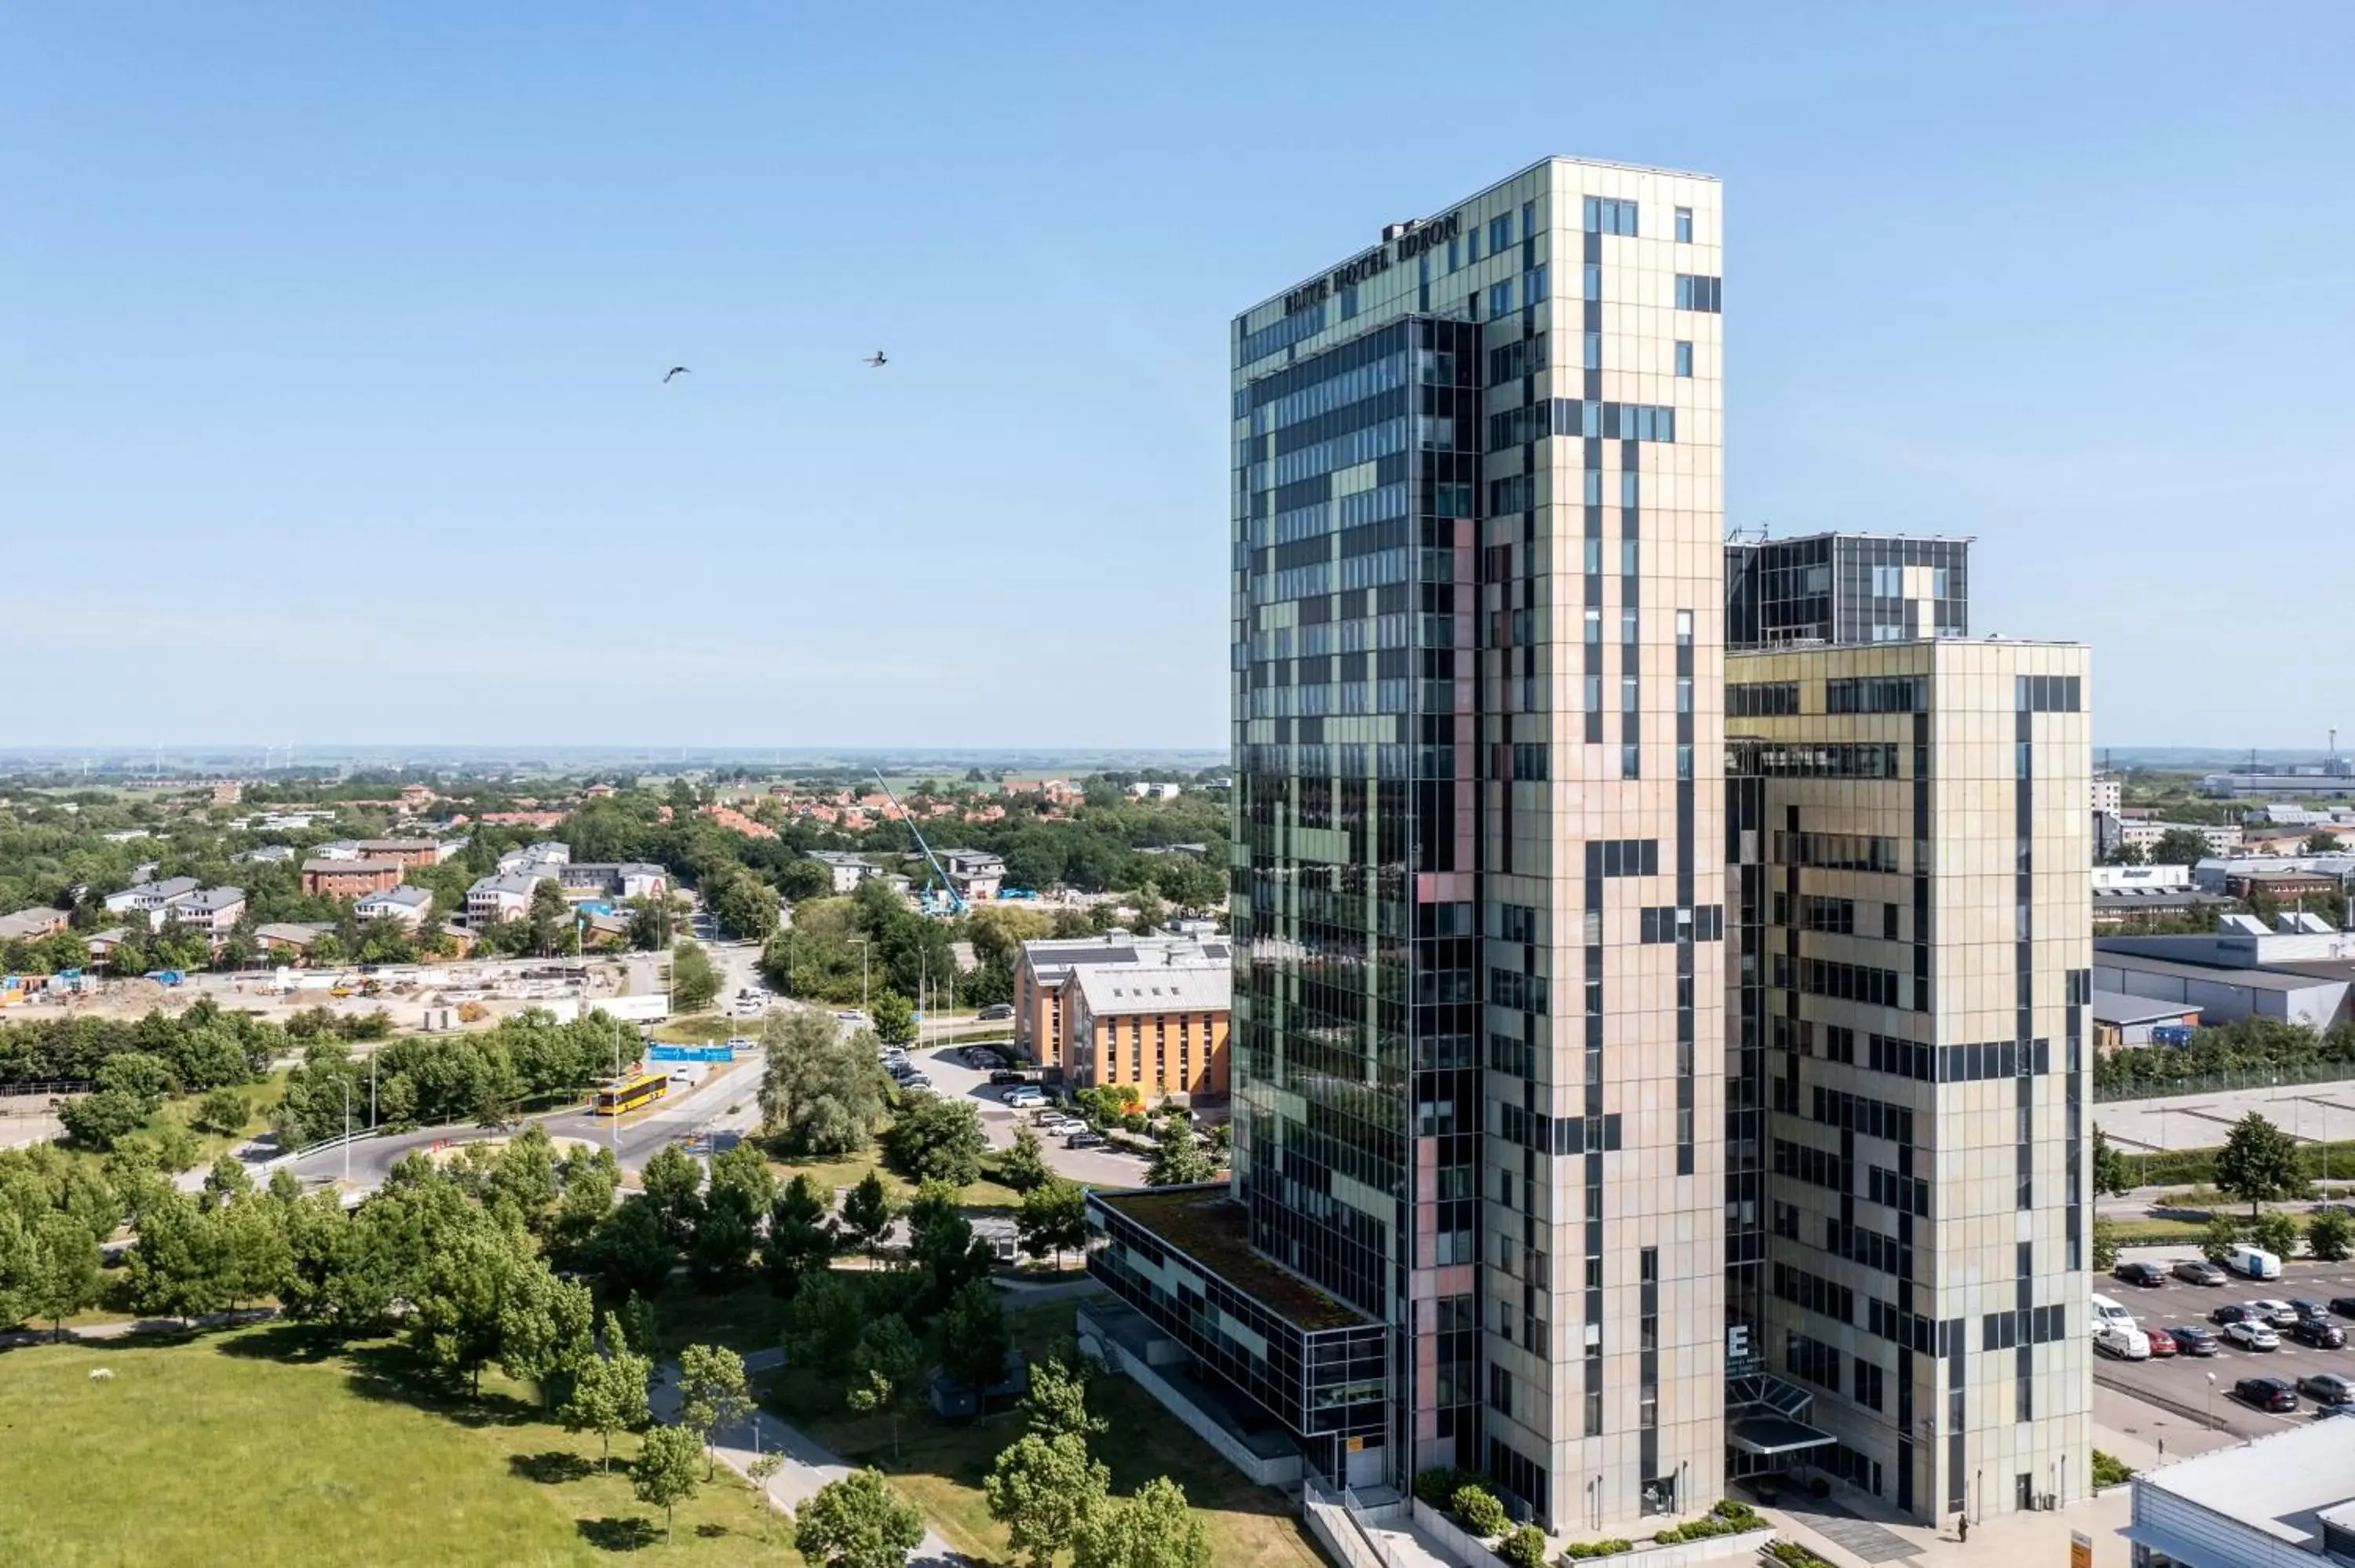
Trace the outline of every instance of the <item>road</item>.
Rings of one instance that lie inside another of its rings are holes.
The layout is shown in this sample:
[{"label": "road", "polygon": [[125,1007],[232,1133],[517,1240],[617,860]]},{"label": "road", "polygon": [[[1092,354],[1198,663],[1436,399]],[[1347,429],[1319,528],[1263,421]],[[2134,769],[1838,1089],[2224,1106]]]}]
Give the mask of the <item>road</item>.
[{"label": "road", "polygon": [[[2172,1357],[2131,1363],[2095,1354],[2095,1383],[2196,1422],[2213,1420],[2220,1428],[2243,1437],[2264,1436],[2314,1420],[2313,1403],[2302,1396],[2296,1414],[2282,1415],[2257,1410],[2230,1396],[2236,1380],[2265,1374],[2291,1381],[2328,1371],[2355,1379],[2355,1347],[2327,1351],[2301,1345],[2283,1334],[2280,1350],[2263,1352],[2241,1350],[2225,1343],[2210,1316],[2219,1306],[2264,1298],[2328,1300],[2355,1295],[2355,1264],[2291,1263],[2279,1279],[2256,1283],[2232,1277],[2227,1285],[2204,1287],[2172,1278],[2158,1288],[2137,1288],[2113,1279],[2097,1280],[2095,1288],[2126,1307],[2144,1328],[2195,1324],[2219,1334],[2219,1351],[2212,1358]],[[2355,1319],[2335,1319],[2342,1328],[2355,1334]],[[2145,1248],[2137,1255],[2161,1261]],[[2197,1256],[2196,1249],[2187,1248],[2181,1255]]]},{"label": "road", "polygon": [[[623,1171],[636,1171],[663,1148],[706,1128],[713,1134],[713,1152],[722,1151],[757,1123],[762,1059],[757,1050],[690,1088],[617,1121],[573,1107],[528,1118],[557,1139],[575,1139],[613,1148]],[[296,1160],[291,1168],[299,1180],[322,1182],[347,1180],[352,1192],[374,1191],[399,1160],[417,1150],[453,1146],[506,1135],[485,1128],[444,1127],[359,1140],[346,1149],[325,1150]]]}]

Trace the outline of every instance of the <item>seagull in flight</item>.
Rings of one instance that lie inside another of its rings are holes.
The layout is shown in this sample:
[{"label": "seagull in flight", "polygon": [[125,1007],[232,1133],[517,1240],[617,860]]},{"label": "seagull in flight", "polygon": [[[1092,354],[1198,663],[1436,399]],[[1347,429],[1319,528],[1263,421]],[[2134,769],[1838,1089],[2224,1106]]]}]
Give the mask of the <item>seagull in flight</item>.
[{"label": "seagull in flight", "polygon": [[881,367],[888,364],[887,357],[883,351],[878,350],[874,355],[862,362],[870,367]]},{"label": "seagull in flight", "polygon": [[671,379],[678,375],[690,373],[689,367],[682,366],[675,366],[668,370],[663,379],[663,384],[667,384]]}]

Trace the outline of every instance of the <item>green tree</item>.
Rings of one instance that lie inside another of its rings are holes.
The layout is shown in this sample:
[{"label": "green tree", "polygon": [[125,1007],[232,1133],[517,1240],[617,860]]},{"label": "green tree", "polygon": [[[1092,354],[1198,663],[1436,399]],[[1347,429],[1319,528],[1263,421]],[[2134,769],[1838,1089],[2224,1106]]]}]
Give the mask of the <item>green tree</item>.
[{"label": "green tree", "polygon": [[59,1112],[59,1121],[75,1144],[101,1152],[113,1149],[120,1140],[138,1128],[152,1112],[136,1097],[120,1090],[101,1089],[94,1093],[68,1099]]},{"label": "green tree", "polygon": [[1211,1552],[1204,1524],[1188,1508],[1183,1488],[1164,1476],[1146,1483],[1132,1498],[1112,1501],[1090,1512],[1082,1521],[1074,1541],[1073,1568],[1210,1568]]},{"label": "green tree", "polygon": [[250,1194],[254,1191],[251,1179],[243,1163],[230,1154],[224,1153],[218,1157],[203,1181],[204,1206],[209,1209]]},{"label": "green tree", "polygon": [[669,1144],[649,1160],[641,1173],[645,1200],[662,1219],[665,1237],[673,1247],[685,1245],[692,1236],[703,1206],[701,1192],[705,1176],[699,1161],[680,1144]]},{"label": "green tree", "polygon": [[675,1526],[675,1504],[692,1498],[700,1481],[694,1471],[699,1446],[694,1433],[676,1426],[655,1426],[646,1434],[639,1458],[632,1467],[633,1492],[639,1501],[665,1510],[666,1542],[670,1541]]},{"label": "green tree", "polygon": [[2285,1260],[2295,1257],[2305,1231],[2296,1216],[2282,1210],[2269,1210],[2258,1216],[2249,1228],[2250,1238],[2255,1245]]},{"label": "green tree", "polygon": [[2310,854],[2337,853],[2342,846],[2337,836],[2328,832],[2318,831],[2308,835],[2304,843],[2304,853]]},{"label": "green tree", "polygon": [[553,1404],[562,1380],[575,1378],[594,1356],[592,1331],[593,1306],[590,1291],[582,1284],[558,1279],[544,1262],[534,1258],[520,1270],[512,1291],[500,1302],[499,1363],[511,1377],[536,1384],[545,1404]]},{"label": "green tree", "polygon": [[2132,1190],[2135,1183],[2126,1158],[2108,1139],[2101,1128],[2097,1125],[2093,1130],[2093,1180],[2096,1195],[2105,1194],[2125,1195]]},{"label": "green tree", "polygon": [[693,941],[680,940],[673,947],[671,1003],[675,1012],[683,1014],[701,1012],[709,1007],[717,998],[723,983],[720,973],[703,948]]},{"label": "green tree", "polygon": [[2161,865],[2173,864],[2196,865],[2210,853],[2205,836],[2194,828],[2170,828],[2159,835],[2148,853],[2149,863]]},{"label": "green tree", "polygon": [[2232,1215],[2219,1213],[2211,1216],[2201,1241],[2201,1254],[2208,1261],[2221,1265],[2227,1261],[2243,1236],[2244,1222]]},{"label": "green tree", "polygon": [[868,1467],[824,1486],[795,1513],[794,1547],[814,1568],[904,1568],[908,1554],[922,1543],[925,1532],[920,1512],[892,1491],[879,1472]]},{"label": "green tree", "polygon": [[922,1347],[900,1316],[893,1312],[873,1319],[862,1329],[853,1358],[855,1379],[845,1395],[848,1409],[862,1414],[886,1414],[891,1416],[895,1461],[899,1455],[900,1417],[920,1392],[925,1364]]},{"label": "green tree", "polygon": [[2092,1226],[2092,1262],[2095,1272],[2106,1273],[2116,1265],[2119,1247],[2116,1224],[2107,1217],[2096,1214]]},{"label": "green tree", "polygon": [[923,1279],[922,1297],[925,1314],[943,1308],[969,1282],[987,1278],[996,1259],[992,1247],[975,1236],[971,1223],[961,1208],[954,1189],[942,1182],[926,1182],[909,1208],[909,1262]]},{"label": "green tree", "polygon": [[1053,1568],[1057,1555],[1073,1545],[1082,1522],[1107,1502],[1110,1481],[1108,1467],[1091,1459],[1084,1438],[1068,1432],[1046,1436],[1033,1430],[1000,1452],[984,1486],[990,1516],[1008,1527],[1010,1548],[1033,1568]]},{"label": "green tree", "polygon": [[254,1192],[249,1181],[243,1195],[207,1215],[207,1224],[216,1234],[218,1253],[222,1262],[221,1287],[231,1308],[276,1292],[287,1277],[292,1261],[282,1206]]},{"label": "green tree", "polygon": [[786,1155],[833,1159],[868,1149],[884,1114],[884,1079],[876,1059],[874,1035],[864,1030],[846,1038],[833,1020],[814,1010],[803,1009],[771,1018],[762,1030],[765,1061],[761,1099],[764,1129],[778,1140]]},{"label": "green tree", "polygon": [[199,1103],[196,1118],[197,1124],[221,1135],[233,1136],[242,1131],[249,1117],[249,1100],[235,1089],[224,1087],[208,1092]]},{"label": "green tree", "polygon": [[1003,1380],[1012,1343],[999,1293],[988,1281],[976,1279],[966,1283],[951,1300],[939,1323],[940,1360],[948,1374],[973,1388],[978,1410],[986,1414],[986,1390]]},{"label": "green tree", "polygon": [[474,1219],[435,1240],[410,1298],[410,1311],[405,1325],[412,1348],[426,1363],[466,1381],[470,1391],[478,1394],[481,1366],[500,1355],[504,1308],[509,1297],[521,1287],[527,1267],[536,1265],[527,1238],[474,1209]]},{"label": "green tree", "polygon": [[897,1216],[898,1210],[879,1174],[871,1170],[843,1201],[842,1220],[857,1240],[859,1246],[871,1259]]},{"label": "green tree", "polygon": [[581,1248],[582,1264],[596,1273],[610,1297],[635,1295],[648,1298],[661,1290],[677,1259],[677,1253],[667,1238],[659,1207],[645,1197],[626,1198],[599,1221]]},{"label": "green tree", "polygon": [[769,885],[756,874],[741,874],[726,880],[713,902],[713,910],[722,930],[733,939],[749,941],[764,941],[779,927],[778,895]]},{"label": "green tree", "polygon": [[826,1270],[809,1277],[787,1305],[782,1343],[790,1365],[815,1369],[828,1379],[847,1375],[868,1317],[860,1292],[842,1277]]},{"label": "green tree", "polygon": [[63,1320],[97,1301],[101,1266],[101,1246],[78,1218],[60,1210],[43,1214],[31,1229],[31,1268],[23,1302],[23,1317],[51,1321],[54,1337],[62,1339]]},{"label": "green tree", "polygon": [[638,1429],[649,1419],[647,1388],[652,1368],[650,1359],[631,1350],[618,1316],[609,1311],[604,1317],[605,1354],[585,1360],[577,1370],[570,1397],[559,1414],[568,1430],[598,1432],[603,1444],[602,1468],[610,1468],[611,1441],[615,1432]]},{"label": "green tree", "polygon": [[814,1270],[826,1269],[838,1242],[828,1217],[826,1200],[806,1172],[797,1174],[779,1193],[771,1208],[768,1230],[762,1245],[762,1266],[774,1294],[790,1299]]},{"label": "green tree", "polygon": [[2250,1204],[2252,1218],[2262,1202],[2300,1196],[2307,1190],[2295,1139],[2257,1112],[2251,1111],[2236,1123],[2214,1161],[2216,1184],[2221,1191]]},{"label": "green tree", "polygon": [[2342,1262],[2355,1253],[2355,1221],[2343,1207],[2327,1206],[2315,1211],[2308,1223],[2307,1235],[2307,1248],[2316,1260],[2326,1262]]},{"label": "green tree", "polygon": [[885,1148],[894,1168],[919,1182],[941,1181],[956,1188],[970,1185],[980,1178],[988,1146],[974,1100],[922,1095],[910,1100],[885,1137]]},{"label": "green tree", "polygon": [[197,1316],[218,1310],[226,1304],[230,1285],[230,1266],[222,1237],[186,1195],[166,1189],[153,1193],[137,1218],[137,1238],[129,1254],[126,1268],[129,1298],[136,1311],[192,1320]]},{"label": "green tree", "polygon": [[681,1352],[679,1380],[680,1422],[698,1436],[705,1449],[708,1479],[714,1471],[712,1446],[717,1433],[735,1425],[754,1408],[741,1359],[735,1351],[723,1346],[689,1345]]},{"label": "green tree", "polygon": [[769,1489],[772,1480],[783,1466],[786,1457],[781,1450],[770,1449],[756,1456],[746,1468],[746,1485],[752,1502],[761,1521],[762,1538],[764,1543],[770,1540],[774,1510],[770,1499]]},{"label": "green tree", "polygon": [[1052,1251],[1060,1267],[1063,1252],[1085,1245],[1084,1190],[1076,1181],[1051,1175],[1047,1180],[1025,1192],[1017,1222],[1021,1248],[1034,1257],[1043,1257]]},{"label": "green tree", "polygon": [[1156,1149],[1146,1172],[1146,1184],[1154,1186],[1183,1185],[1209,1181],[1216,1172],[1209,1152],[1184,1120],[1174,1117],[1164,1124],[1156,1137]]},{"label": "green tree", "polygon": [[919,1032],[912,1003],[895,991],[886,990],[875,995],[871,1008],[874,1033],[884,1045],[904,1046],[915,1043]]},{"label": "green tree", "polygon": [[1070,1340],[1031,1366],[1029,1386],[1021,1402],[1028,1431],[1047,1437],[1068,1435],[1087,1441],[1108,1430],[1109,1423],[1087,1411],[1086,1388],[1101,1370],[1102,1363],[1080,1351],[1075,1342]]},{"label": "green tree", "polygon": [[1041,1143],[1035,1129],[1027,1125],[1018,1128],[1013,1146],[997,1158],[997,1177],[1003,1184],[1018,1192],[1028,1193],[1049,1179],[1050,1173],[1044,1161]]}]

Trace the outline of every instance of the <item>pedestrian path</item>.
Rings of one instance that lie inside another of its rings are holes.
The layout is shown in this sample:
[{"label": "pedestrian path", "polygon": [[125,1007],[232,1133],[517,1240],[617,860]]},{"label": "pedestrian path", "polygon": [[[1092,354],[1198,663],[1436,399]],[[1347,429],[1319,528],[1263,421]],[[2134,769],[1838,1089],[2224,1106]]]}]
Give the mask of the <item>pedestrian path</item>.
[{"label": "pedestrian path", "polygon": [[[749,1477],[751,1465],[762,1453],[784,1452],[787,1459],[768,1482],[767,1494],[772,1506],[788,1516],[829,1482],[848,1477],[854,1468],[804,1433],[763,1412],[757,1412],[746,1421],[715,1434],[714,1453],[719,1461],[740,1478]],[[928,1524],[923,1541],[907,1560],[911,1568],[971,1568],[972,1560],[952,1549]],[[667,1361],[659,1365],[648,1399],[656,1420],[675,1421],[680,1401],[677,1384],[678,1363]],[[749,1381],[783,1363],[783,1353],[773,1349],[744,1358]]]}]

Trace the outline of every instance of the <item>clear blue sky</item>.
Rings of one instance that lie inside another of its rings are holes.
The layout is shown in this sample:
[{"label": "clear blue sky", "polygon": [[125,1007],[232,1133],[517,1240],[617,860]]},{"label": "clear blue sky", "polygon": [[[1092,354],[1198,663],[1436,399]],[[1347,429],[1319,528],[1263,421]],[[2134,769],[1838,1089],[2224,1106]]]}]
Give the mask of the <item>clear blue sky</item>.
[{"label": "clear blue sky", "polygon": [[118,4],[11,6],[0,24],[0,660],[16,677],[5,730],[17,744],[299,740],[794,745],[1220,745],[1226,708],[1225,331],[1234,310],[1369,242],[1381,220],[1429,210],[1553,151],[1714,172],[1728,193],[1729,514],[1734,523],[1977,535],[1976,629],[2093,642],[2103,742],[2315,745],[2343,711],[2349,480],[2350,232],[2349,6],[1550,5],[1471,8],[1443,25],[1428,5],[1037,5]]}]

